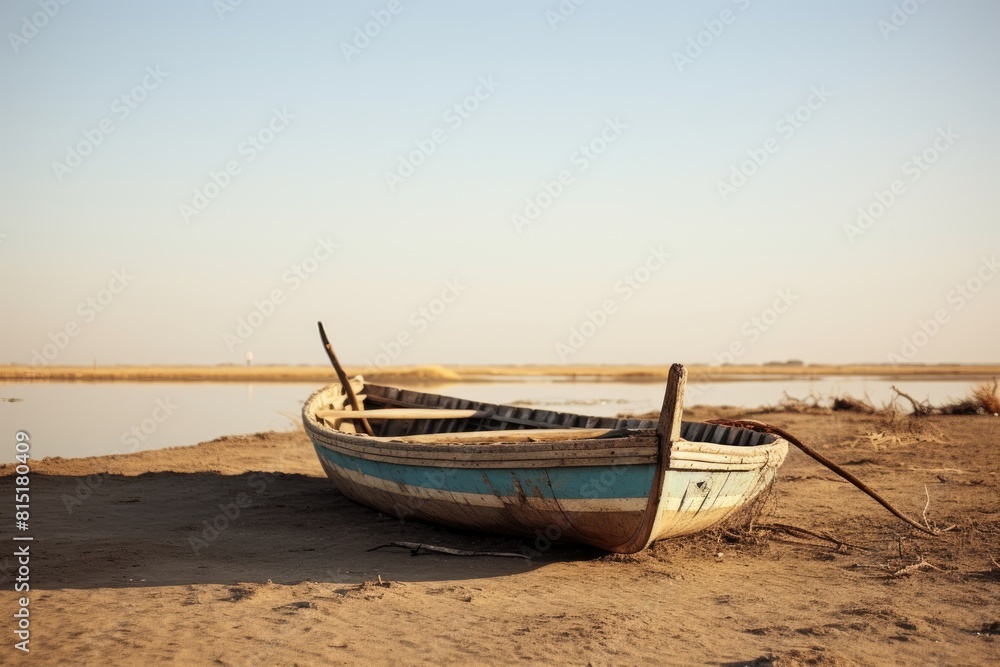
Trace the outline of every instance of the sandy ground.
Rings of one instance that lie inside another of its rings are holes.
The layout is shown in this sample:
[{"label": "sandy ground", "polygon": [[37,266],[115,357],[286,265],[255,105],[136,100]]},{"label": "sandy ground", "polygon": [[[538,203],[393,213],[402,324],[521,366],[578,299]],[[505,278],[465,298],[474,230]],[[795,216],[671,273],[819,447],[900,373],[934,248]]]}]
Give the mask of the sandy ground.
[{"label": "sandy ground", "polygon": [[[4,556],[2,664],[142,665],[521,664],[623,665],[988,665],[1000,663],[1000,565],[1000,459],[1000,419],[984,416],[928,418],[917,431],[925,440],[874,446],[865,435],[882,429],[876,418],[841,414],[757,416],[789,429],[881,490],[907,512],[919,517],[930,494],[929,521],[956,529],[933,539],[901,524],[867,498],[797,451],[792,451],[760,522],[827,531],[854,548],[766,529],[664,542],[638,556],[618,557],[575,546],[554,546],[533,560],[420,555],[397,550],[366,551],[396,539],[470,549],[519,549],[518,539],[475,535],[391,518],[343,499],[325,478],[303,433],[233,437],[195,446],[109,457],[34,461],[32,474],[31,655],[13,650],[13,558]],[[0,467],[1,519],[9,536],[14,481],[10,465]],[[688,418],[707,418],[717,413],[695,410]],[[217,532],[205,529],[212,521],[229,526]],[[922,561],[927,565],[892,574]]]}]

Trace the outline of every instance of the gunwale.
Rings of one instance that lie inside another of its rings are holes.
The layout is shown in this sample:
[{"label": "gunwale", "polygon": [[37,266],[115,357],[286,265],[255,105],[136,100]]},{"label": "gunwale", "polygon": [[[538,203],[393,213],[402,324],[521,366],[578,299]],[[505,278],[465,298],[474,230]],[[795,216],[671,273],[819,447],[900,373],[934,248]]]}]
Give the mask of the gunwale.
[{"label": "gunwale", "polygon": [[[550,428],[574,421],[582,428],[605,428],[621,432],[621,437],[582,438],[540,442],[440,443],[405,442],[386,434],[376,438],[343,432],[326,425],[316,418],[315,402],[326,392],[340,383],[333,383],[317,390],[306,400],[303,409],[303,421],[309,435],[320,444],[347,454],[381,457],[387,462],[458,467],[482,467],[482,462],[515,468],[518,461],[560,463],[564,465],[595,465],[588,459],[613,460],[621,464],[657,463],[660,445],[656,436],[656,421],[645,419],[602,417],[529,409],[499,404],[491,404],[437,394],[419,392],[366,383],[363,390],[367,402],[395,406],[404,404],[408,407],[451,407],[457,403],[459,407],[493,412],[500,417],[501,425],[524,426],[530,424],[540,428]],[[689,460],[697,451],[710,450],[721,456],[749,456],[756,446],[770,444],[777,440],[776,436],[730,427],[692,422],[681,422],[679,442],[699,443],[697,448],[681,446],[677,451]],[[488,420],[471,419],[467,420],[421,420],[416,427],[427,435],[430,429],[425,422],[441,424],[439,434],[455,433],[454,426],[470,421],[472,427],[482,427]],[[407,423],[375,424],[381,431],[399,431],[407,428]],[[530,429],[510,428],[512,434],[522,435]],[[534,420],[523,415],[525,411],[539,415]],[[407,395],[411,400],[397,398],[396,392]],[[522,411],[518,416],[507,414],[512,411]]]}]

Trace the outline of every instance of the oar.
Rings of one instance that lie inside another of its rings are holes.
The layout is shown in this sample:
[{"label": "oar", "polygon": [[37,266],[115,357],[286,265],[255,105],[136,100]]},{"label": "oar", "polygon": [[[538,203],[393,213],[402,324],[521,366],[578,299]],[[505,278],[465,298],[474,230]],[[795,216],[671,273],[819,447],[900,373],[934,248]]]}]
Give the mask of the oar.
[{"label": "oar", "polygon": [[[360,411],[360,407],[345,371],[339,362],[325,332],[322,322],[318,322],[319,331],[324,347],[331,362],[335,370],[340,382],[346,393],[350,404],[354,411]],[[360,418],[355,421],[359,421],[367,434],[374,437],[374,433],[370,425],[366,419]]]}]

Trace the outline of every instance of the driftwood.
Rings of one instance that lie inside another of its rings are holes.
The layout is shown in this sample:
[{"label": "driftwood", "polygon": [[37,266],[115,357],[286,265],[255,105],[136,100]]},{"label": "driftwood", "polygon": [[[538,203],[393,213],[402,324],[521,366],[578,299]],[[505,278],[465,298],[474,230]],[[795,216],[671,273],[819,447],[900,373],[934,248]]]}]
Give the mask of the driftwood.
[{"label": "driftwood", "polygon": [[754,524],[753,528],[775,531],[784,532],[791,535],[800,536],[808,536],[834,543],[839,547],[847,547],[857,549],[864,551],[872,551],[870,549],[846,542],[835,537],[824,531],[820,532],[816,532],[793,525],[778,523],[772,523],[768,524]]},{"label": "driftwood", "polygon": [[911,396],[903,392],[894,385],[890,387],[898,396],[904,398],[909,401],[913,409],[913,415],[917,417],[924,416],[931,414],[932,408],[927,402],[922,403],[917,401]]},{"label": "driftwood", "polygon": [[923,525],[905,515],[894,507],[890,503],[852,474],[826,458],[783,429],[754,420],[721,420],[710,420],[708,423],[712,423],[749,429],[774,434],[782,437],[797,447],[806,454],[842,477],[868,495],[898,518],[913,527],[925,533],[936,536],[942,532]]},{"label": "driftwood", "polygon": [[892,572],[892,577],[907,576],[921,570],[939,570],[941,569],[922,559],[920,562],[906,566],[898,570]]},{"label": "driftwood", "polygon": [[482,556],[519,558],[530,560],[529,556],[524,554],[509,552],[475,551],[460,550],[451,548],[412,542],[403,542],[397,541],[390,543],[377,546],[367,550],[369,552],[389,547],[395,547],[409,549],[411,550],[411,556],[416,556],[423,552],[441,553],[448,555],[470,557]]}]

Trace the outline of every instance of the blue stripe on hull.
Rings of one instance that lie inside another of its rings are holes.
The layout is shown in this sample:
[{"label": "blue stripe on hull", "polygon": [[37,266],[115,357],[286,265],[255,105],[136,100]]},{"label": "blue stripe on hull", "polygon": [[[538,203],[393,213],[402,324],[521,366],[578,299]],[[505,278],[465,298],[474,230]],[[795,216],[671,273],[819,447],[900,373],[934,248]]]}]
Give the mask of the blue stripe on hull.
[{"label": "blue stripe on hull", "polygon": [[487,495],[518,496],[519,490],[529,497],[556,499],[591,499],[646,498],[650,496],[655,469],[652,465],[593,466],[540,468],[495,468],[473,469],[390,464],[358,458],[315,445],[318,454],[333,465],[408,486]]}]

